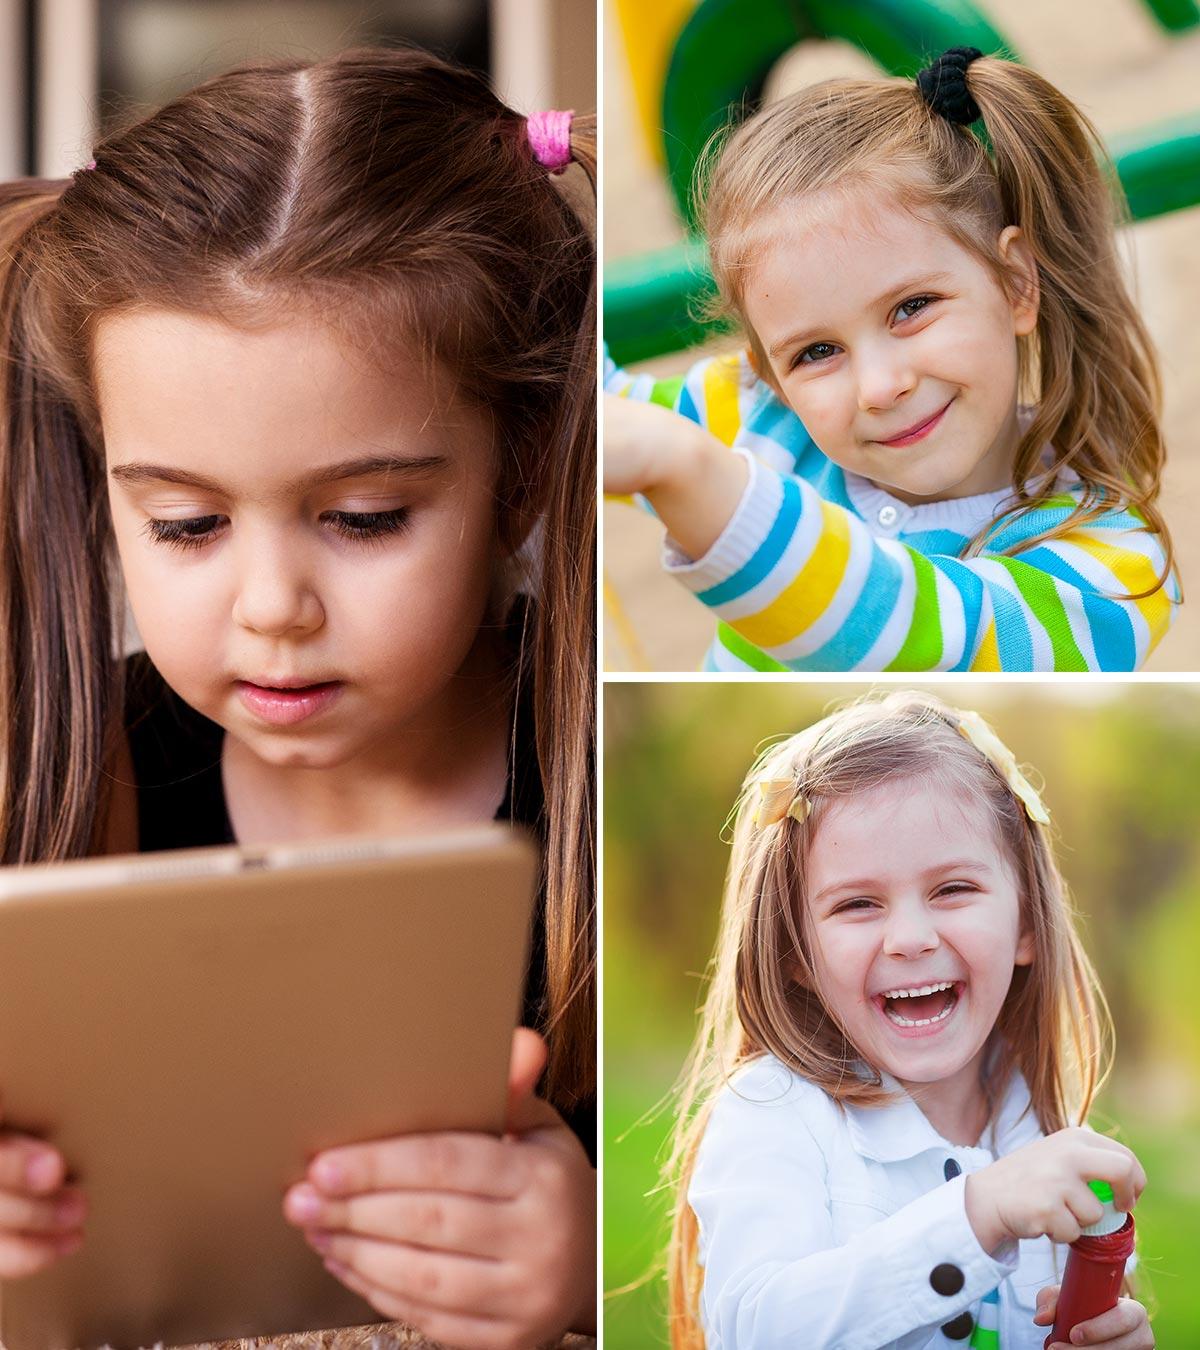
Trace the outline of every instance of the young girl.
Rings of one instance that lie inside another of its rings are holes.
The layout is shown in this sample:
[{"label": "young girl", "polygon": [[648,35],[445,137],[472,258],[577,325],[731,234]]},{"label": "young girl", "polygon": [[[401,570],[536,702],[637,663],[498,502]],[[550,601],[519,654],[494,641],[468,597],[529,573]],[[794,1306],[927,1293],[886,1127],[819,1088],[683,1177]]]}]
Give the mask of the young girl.
[{"label": "young girl", "polygon": [[1163,461],[1158,370],[1148,334],[1120,276],[1103,152],[1090,124],[1056,89],[1026,67],[954,48],[911,82],[831,80],[769,105],[729,136],[711,171],[702,207],[720,308],[744,324],[750,351],[703,361],[681,380],[634,379],[609,364],[605,413],[605,489],[643,494],[668,528],[665,565],[721,620],[705,666],[723,670],[1135,670],[1169,627],[1180,595],[1158,499]]},{"label": "young girl", "polygon": [[[470,1135],[397,1139],[320,1155],[284,1207],[334,1273],[381,1312],[459,1346],[524,1346],[591,1323],[594,1303],[593,818],[594,245],[556,176],[574,160],[594,186],[594,122],[559,112],[524,118],[498,101],[480,78],[417,50],[358,50],[323,61],[247,64],[102,141],[92,163],[65,182],[29,180],[0,187],[0,334],[5,368],[0,435],[3,778],[0,811],[5,863],[66,859],[91,853],[425,829],[497,817],[538,832],[545,858],[524,1015],[549,1041],[544,1101],[530,1097],[547,1055],[533,1031],[515,1041],[509,1140]],[[63,1181],[70,1163],[47,1145],[9,1134],[0,1141],[0,1277],[38,1271],[83,1241],[84,1195]],[[123,661],[121,579],[146,652]]]},{"label": "young girl", "polygon": [[[670,1174],[678,1189],[670,1268],[674,1345],[729,1350],[794,1344],[821,1350],[936,1347],[998,1329],[1001,1350],[1040,1349],[1053,1315],[1065,1248],[1102,1210],[1086,1181],[1111,1181],[1119,1209],[1131,1209],[1146,1179],[1131,1151],[1083,1125],[1104,1072],[1098,1012],[1107,1013],[1091,967],[1074,932],[1068,900],[1051,851],[1041,799],[983,719],[920,694],[894,693],[861,701],[774,745],[752,766],[739,803],[711,991],[687,1076]],[[1127,1298],[1083,1327],[1087,1344],[1152,1347],[1145,1309]],[[971,1345],[997,1346],[983,1334]]]}]

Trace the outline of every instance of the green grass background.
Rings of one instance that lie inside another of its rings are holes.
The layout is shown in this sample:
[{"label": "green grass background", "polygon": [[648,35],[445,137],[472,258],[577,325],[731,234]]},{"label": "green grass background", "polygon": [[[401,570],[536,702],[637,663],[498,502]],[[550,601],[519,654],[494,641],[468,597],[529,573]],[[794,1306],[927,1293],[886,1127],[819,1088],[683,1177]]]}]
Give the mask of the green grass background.
[{"label": "green grass background", "polygon": [[[1181,1350],[1200,1345],[1200,1283],[1191,1274],[1200,1234],[1200,890],[1200,690],[1191,685],[1064,683],[924,685],[957,705],[977,707],[1044,784],[1062,866],[1081,916],[1083,934],[1112,1008],[1118,1038],[1115,1069],[1091,1115],[1092,1123],[1126,1141],[1143,1162],[1150,1180],[1136,1211],[1146,1301],[1159,1346]],[[659,1170],[674,1116],[665,1100],[689,1046],[713,940],[727,849],[718,837],[743,775],[762,739],[800,728],[836,701],[861,694],[869,685],[840,683],[793,685],[762,681],[751,684],[608,685],[605,690],[604,1155],[605,1346],[610,1350],[649,1350],[668,1343],[662,1265],[669,1197],[659,1189]]]}]

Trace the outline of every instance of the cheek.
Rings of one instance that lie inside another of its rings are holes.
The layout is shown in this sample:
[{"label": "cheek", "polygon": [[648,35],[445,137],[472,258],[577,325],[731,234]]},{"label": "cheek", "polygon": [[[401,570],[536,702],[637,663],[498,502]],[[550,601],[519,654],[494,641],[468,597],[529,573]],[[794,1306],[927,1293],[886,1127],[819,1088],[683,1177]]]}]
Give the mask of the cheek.
[{"label": "cheek", "polygon": [[851,380],[845,370],[805,380],[794,378],[790,384],[784,383],[783,390],[789,405],[821,448],[827,450],[845,437],[854,415],[854,400]]}]

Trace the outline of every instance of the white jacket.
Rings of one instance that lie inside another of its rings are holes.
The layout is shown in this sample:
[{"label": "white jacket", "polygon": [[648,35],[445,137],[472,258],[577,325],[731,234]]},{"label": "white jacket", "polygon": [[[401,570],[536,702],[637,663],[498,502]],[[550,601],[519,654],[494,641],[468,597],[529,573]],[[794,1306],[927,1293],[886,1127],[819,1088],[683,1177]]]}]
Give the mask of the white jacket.
[{"label": "white jacket", "polygon": [[[700,1148],[687,1198],[699,1220],[699,1258],[704,1270],[701,1312],[709,1350],[868,1350],[966,1349],[981,1314],[983,1328],[999,1326],[999,1350],[1040,1350],[1049,1329],[1032,1323],[1038,1289],[1060,1281],[1068,1249],[1045,1238],[1005,1242],[993,1256],[983,1250],[965,1214],[965,1176],[1042,1136],[1023,1076],[1015,1073],[993,1125],[977,1148],[951,1144],[940,1136],[912,1099],[884,1108],[839,1108],[827,1094],[768,1055],[744,1067],[717,1097]],[[994,1296],[981,1311],[981,1301],[999,1285],[998,1313]],[[884,1086],[899,1091],[897,1080],[884,1073]]]}]

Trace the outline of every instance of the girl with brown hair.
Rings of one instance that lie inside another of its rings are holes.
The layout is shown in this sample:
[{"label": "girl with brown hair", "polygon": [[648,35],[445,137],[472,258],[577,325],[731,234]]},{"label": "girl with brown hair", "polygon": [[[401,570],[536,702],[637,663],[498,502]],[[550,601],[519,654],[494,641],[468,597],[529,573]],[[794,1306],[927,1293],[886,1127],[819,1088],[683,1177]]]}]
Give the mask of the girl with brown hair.
[{"label": "girl with brown hair", "polygon": [[[1107,1012],[1053,856],[1041,798],[983,719],[921,694],[899,692],[859,701],[770,747],[750,769],[739,800],[711,988],[683,1088],[668,1178],[677,1191],[670,1264],[673,1345],[684,1347],[923,1347],[955,1342],[1038,1350],[1053,1319],[1065,1250],[1102,1212],[1088,1180],[1110,1181],[1120,1209],[1131,1210],[1147,1179],[1130,1149],[1085,1127],[1089,1107],[1105,1075]],[[1152,1347],[1145,1308],[1130,1297],[1080,1328],[1089,1344]]]},{"label": "girl with brown hair", "polygon": [[[544,867],[525,1004],[526,1031],[514,1043],[512,1137],[454,1136],[393,1141],[321,1155],[285,1207],[333,1271],[380,1311],[461,1346],[522,1346],[591,1322],[594,1303],[593,685],[594,681],[594,252],[589,211],[558,175],[573,161],[595,190],[594,119],[557,112],[524,118],[497,100],[480,77],[415,49],[356,49],[325,60],[244,64],[103,139],[90,165],[66,181],[27,180],[0,186],[0,597],[5,649],[0,675],[0,830],[6,864],[71,859],[94,853],[428,829],[491,818],[521,822],[541,837]],[[0,1139],[0,1276],[40,1269],[81,1242],[85,1197],[62,1182],[68,1162],[46,1145],[9,1134]],[[125,596],[146,652],[124,657]]]},{"label": "girl with brown hair", "polygon": [[749,350],[702,361],[682,379],[658,381],[609,368],[605,428],[605,489],[643,494],[669,530],[666,569],[710,607],[720,622],[705,665],[719,670],[1136,670],[1168,629],[1180,598],[1169,535],[1158,505],[1164,459],[1159,372],[1150,337],[1121,275],[1113,226],[1124,207],[1094,129],[1066,97],[1031,69],[969,49],[951,49],[913,81],[830,80],[771,103],[711,147],[697,189],[717,290],[716,310],[741,322]]}]

